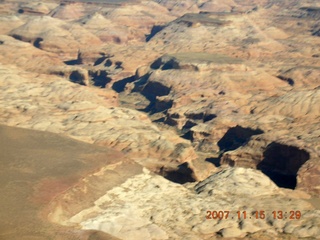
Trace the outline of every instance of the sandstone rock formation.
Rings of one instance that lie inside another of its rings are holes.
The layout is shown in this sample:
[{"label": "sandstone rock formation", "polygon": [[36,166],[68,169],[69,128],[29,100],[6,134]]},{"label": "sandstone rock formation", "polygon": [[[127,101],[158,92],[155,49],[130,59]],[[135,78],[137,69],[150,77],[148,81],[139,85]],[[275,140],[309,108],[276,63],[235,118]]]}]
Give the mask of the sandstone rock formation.
[{"label": "sandstone rock formation", "polygon": [[[51,80],[38,78],[32,82],[27,78],[15,74],[13,69],[9,69],[2,67],[2,75],[7,81],[0,86],[6,89],[1,97],[2,106],[1,123],[8,125],[58,133],[62,133],[68,136],[91,143],[95,143],[99,145],[108,146],[131,154],[131,157],[140,162],[144,162],[154,169],[159,169],[165,164],[161,161],[177,163],[175,164],[186,162],[193,160],[196,156],[190,144],[185,140],[169,132],[162,132],[155,126],[151,122],[145,114],[133,110],[117,107],[117,94],[113,91],[108,89],[100,90],[99,89],[91,90],[64,80],[55,78]],[[14,117],[12,116],[20,112],[20,117]],[[6,101],[10,98],[10,104]],[[154,158],[157,161],[149,161]],[[36,97],[31,100],[32,96]]]},{"label": "sandstone rock formation", "polygon": [[[319,214],[319,210],[313,210],[312,206],[291,198],[289,207],[287,203],[288,199],[274,183],[260,172],[252,169],[234,168],[228,168],[189,188],[169,182],[158,176],[153,176],[148,171],[130,178],[118,187],[114,188],[98,199],[92,207],[84,210],[63,222],[67,225],[80,223],[84,229],[92,229],[101,230],[123,239],[135,239],[143,237],[145,239],[211,239],[218,236],[227,237],[247,237],[259,231],[269,234],[284,233],[293,233],[298,237],[316,237],[319,233],[319,219],[314,217]],[[304,216],[303,223],[309,230],[291,220],[274,220],[271,213],[275,205],[288,212],[292,209],[302,209]],[[239,219],[237,211],[244,211],[248,209],[260,209],[262,205],[266,215],[264,219],[256,219],[254,211],[248,211],[248,217]],[[208,216],[208,211],[218,211],[229,212],[229,215],[218,221]],[[174,201],[175,197],[179,197],[179,202]],[[254,199],[260,199],[257,203]],[[247,200],[250,195],[250,201]]]},{"label": "sandstone rock formation", "polygon": [[68,24],[61,20],[57,19],[47,16],[41,16],[39,17],[35,17],[26,22],[25,24],[17,28],[12,30],[9,34],[15,38],[23,41],[32,43],[36,47],[44,50],[50,52],[64,53],[68,53],[77,51],[83,44],[100,44],[100,40],[95,36],[81,27],[80,26]]}]

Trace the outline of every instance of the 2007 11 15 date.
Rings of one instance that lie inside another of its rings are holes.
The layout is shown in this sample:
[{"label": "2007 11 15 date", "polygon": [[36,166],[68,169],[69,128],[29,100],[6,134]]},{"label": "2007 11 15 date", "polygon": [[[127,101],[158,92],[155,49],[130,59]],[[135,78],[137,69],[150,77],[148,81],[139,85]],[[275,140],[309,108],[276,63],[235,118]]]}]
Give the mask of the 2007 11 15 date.
[{"label": "2007 11 15 date", "polygon": [[[238,211],[232,214],[231,218],[234,219],[234,218],[239,219],[265,219],[267,216],[267,214],[272,215],[270,216],[274,218],[272,219],[280,219],[298,220],[302,217],[301,211],[297,210],[297,211],[290,210],[292,211],[281,211],[283,210],[274,211],[266,213],[266,211],[262,210],[258,210],[260,211],[252,211],[251,213],[247,213],[247,211]],[[206,211],[206,219],[228,219],[229,215],[230,215],[230,211]]]}]

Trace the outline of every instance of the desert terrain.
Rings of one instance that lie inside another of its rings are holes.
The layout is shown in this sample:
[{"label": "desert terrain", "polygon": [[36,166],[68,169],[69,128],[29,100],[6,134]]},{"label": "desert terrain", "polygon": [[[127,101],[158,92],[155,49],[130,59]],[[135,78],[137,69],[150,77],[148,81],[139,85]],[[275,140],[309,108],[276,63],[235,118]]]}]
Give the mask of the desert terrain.
[{"label": "desert terrain", "polygon": [[126,240],[181,239],[185,240],[216,239],[320,239],[320,2],[316,0],[64,0],[1,0],[0,5],[0,156],[1,165],[0,239],[44,240],[51,239],[65,240],[121,239]]}]

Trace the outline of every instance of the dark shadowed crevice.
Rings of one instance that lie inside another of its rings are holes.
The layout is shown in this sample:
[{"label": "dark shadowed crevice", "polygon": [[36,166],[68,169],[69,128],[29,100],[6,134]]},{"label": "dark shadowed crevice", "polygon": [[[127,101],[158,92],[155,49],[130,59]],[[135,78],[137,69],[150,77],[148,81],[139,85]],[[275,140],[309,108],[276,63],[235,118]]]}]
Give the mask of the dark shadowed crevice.
[{"label": "dark shadowed crevice", "polygon": [[165,123],[167,125],[172,126],[176,126],[178,123],[178,121],[179,119],[173,116],[176,116],[173,114],[169,116],[168,117],[168,113],[165,118],[164,124]]},{"label": "dark shadowed crevice", "polygon": [[173,103],[173,100],[169,99],[161,100],[157,99],[155,102],[154,106],[152,110],[153,113],[162,112],[164,112],[172,107]]},{"label": "dark shadowed crevice", "polygon": [[199,112],[195,113],[185,113],[185,115],[188,119],[197,120],[202,120],[204,117],[204,112]]},{"label": "dark shadowed crevice", "polygon": [[297,180],[296,175],[289,175],[280,173],[274,170],[264,169],[260,169],[262,173],[263,173],[269,177],[278,187],[291,189],[295,189],[297,184]]},{"label": "dark shadowed crevice", "polygon": [[306,151],[293,146],[290,146],[274,142],[271,142],[267,147],[263,155],[263,160],[258,164],[257,169],[259,169],[280,187],[292,189],[295,189],[297,184],[297,174],[301,166],[310,158],[310,154]]},{"label": "dark shadowed crevice", "polygon": [[135,77],[134,75],[123,79],[116,82],[112,85],[112,89],[119,93],[124,91],[125,87],[127,83],[130,83],[135,81]]},{"label": "dark shadowed crevice", "polygon": [[[147,84],[149,76],[150,76],[150,74],[146,74],[144,75],[137,80],[134,80],[132,84],[131,91],[131,93],[138,93],[142,95],[150,101],[148,98],[141,93],[145,85]],[[136,76],[133,77],[136,79]]]},{"label": "dark shadowed crevice", "polygon": [[85,80],[86,80],[84,75],[79,72],[79,71],[76,70],[72,72],[69,77],[70,81],[81,85],[85,85]]},{"label": "dark shadowed crevice", "polygon": [[[115,69],[122,69],[123,70],[124,69],[122,65],[124,63],[120,61],[116,61],[118,62],[115,62]],[[111,62],[111,64],[112,64],[112,63]]]},{"label": "dark shadowed crevice", "polygon": [[[171,107],[173,102],[172,101],[168,101],[165,105],[161,104],[156,105],[158,96],[165,96],[169,94],[171,90],[172,89],[158,82],[148,82],[146,83],[140,93],[150,101],[150,104],[143,110],[146,112],[156,113],[167,109]],[[166,104],[166,109],[164,107]],[[159,108],[161,109],[156,109]]]},{"label": "dark shadowed crevice", "polygon": [[12,34],[11,36],[15,39],[21,41],[31,43],[34,47],[39,48],[41,47],[41,42],[45,41],[44,40],[44,39],[40,37],[33,39],[25,38],[25,37],[18,34]]},{"label": "dark shadowed crevice", "polygon": [[89,74],[93,82],[93,85],[98,87],[105,88],[107,83],[109,83],[112,79],[107,76],[109,74],[106,71],[102,70],[98,71],[89,71]]},{"label": "dark shadowed crevice", "polygon": [[156,25],[152,27],[150,34],[146,35],[146,42],[150,41],[154,36],[164,28],[165,27],[160,25]]},{"label": "dark shadowed crevice", "polygon": [[212,120],[218,116],[215,114],[205,114],[203,120],[204,123]]},{"label": "dark shadowed crevice", "polygon": [[[215,157],[207,158],[204,160],[213,164],[217,167],[220,167],[221,163],[221,160],[225,152],[234,150],[242,146],[249,141],[252,136],[264,133],[262,130],[258,129],[244,128],[240,126],[237,125],[237,126],[229,129],[225,134],[218,142],[217,144],[219,148],[219,156]],[[235,162],[231,160],[228,160],[228,165],[230,166],[234,166]],[[197,147],[203,151],[201,144]]]},{"label": "dark shadowed crevice", "polygon": [[162,176],[170,181],[177,183],[182,184],[189,182],[194,182],[196,181],[193,176],[193,172],[189,167],[188,163],[184,163],[180,165],[179,164],[178,169],[174,170],[166,170],[163,168],[160,169],[160,175],[162,175]]},{"label": "dark shadowed crevice", "polygon": [[104,66],[108,67],[112,66],[113,63],[112,62],[110,59],[107,59],[105,62]]},{"label": "dark shadowed crevice", "polygon": [[259,129],[253,130],[255,129],[248,128],[244,128],[240,126],[235,126],[237,127],[230,128],[222,138],[218,141],[217,145],[219,146],[221,152],[222,151],[227,151],[234,150],[240,147],[244,144],[249,140],[251,136],[261,134],[263,133],[263,131]]},{"label": "dark shadowed crevice", "polygon": [[159,69],[162,65],[163,63],[161,58],[159,58],[155,60],[150,66],[150,68],[155,70]]},{"label": "dark shadowed crevice", "polygon": [[199,125],[195,122],[190,120],[187,120],[183,127],[182,126],[181,133],[182,135],[179,136],[185,139],[190,140],[192,143],[194,139],[193,136],[193,131],[192,133],[191,128],[197,125]]},{"label": "dark shadowed crevice", "polygon": [[210,114],[205,112],[205,110],[201,112],[185,113],[185,116],[189,119],[196,120],[200,120],[204,123],[209,121],[217,117],[217,115],[215,114]]},{"label": "dark shadowed crevice", "polygon": [[150,100],[155,100],[157,96],[164,96],[169,94],[171,89],[168,87],[158,82],[148,82],[142,90],[141,92],[144,96]]},{"label": "dark shadowed crevice", "polygon": [[150,66],[150,68],[156,70],[162,68],[160,69],[164,71],[167,70],[178,69],[180,68],[178,63],[175,58],[173,58],[167,61],[162,58],[159,58],[153,62]]},{"label": "dark shadowed crevice", "polygon": [[36,38],[34,42],[33,41],[33,46],[37,48],[40,48],[41,46],[41,42],[45,39],[41,38]]},{"label": "dark shadowed crevice", "polygon": [[166,70],[178,69],[178,65],[176,61],[173,59],[171,59],[162,66],[161,70],[165,71]]},{"label": "dark shadowed crevice", "polygon": [[182,128],[182,130],[188,130],[197,125],[198,124],[192,121],[188,120],[187,120],[185,124]]},{"label": "dark shadowed crevice", "polygon": [[15,39],[21,41],[25,41],[22,36],[15,34],[10,35]]},{"label": "dark shadowed crevice", "polygon": [[165,117],[160,117],[162,118],[159,118],[155,120],[154,120],[151,122],[158,123],[163,123],[165,119]]},{"label": "dark shadowed crevice", "polygon": [[99,58],[94,62],[94,66],[100,65],[100,64],[104,62],[107,58],[106,56],[103,56]]},{"label": "dark shadowed crevice", "polygon": [[211,164],[215,165],[215,167],[220,167],[221,165],[221,161],[220,163],[221,157],[220,155],[219,157],[212,158],[214,157],[210,158],[206,158],[205,161],[208,162],[213,163]]},{"label": "dark shadowed crevice", "polygon": [[186,131],[183,135],[179,136],[185,139],[190,140],[192,143],[194,139],[192,131],[187,131],[187,133]]},{"label": "dark shadowed crevice", "polygon": [[278,77],[277,75],[277,78],[288,83],[290,86],[294,86],[295,83],[293,79],[291,78],[290,78],[283,76],[279,75]]},{"label": "dark shadowed crevice", "polygon": [[81,63],[80,64],[78,59],[72,59],[74,60],[68,60],[63,62],[67,65],[73,66],[76,65],[80,65]]}]

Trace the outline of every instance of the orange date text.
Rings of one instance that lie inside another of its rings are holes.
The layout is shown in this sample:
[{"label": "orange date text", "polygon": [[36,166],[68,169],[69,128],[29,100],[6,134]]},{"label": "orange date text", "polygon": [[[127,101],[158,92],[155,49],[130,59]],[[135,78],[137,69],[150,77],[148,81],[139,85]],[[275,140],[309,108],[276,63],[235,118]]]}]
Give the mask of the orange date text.
[{"label": "orange date text", "polygon": [[210,220],[219,219],[219,220],[226,219],[266,219],[267,217],[280,220],[285,219],[294,220],[298,220],[302,217],[301,211],[297,210],[285,211],[280,210],[268,211],[260,210],[248,212],[249,211],[237,211],[233,212],[224,210],[224,211],[220,210],[220,211],[213,210],[213,211],[208,210],[207,212],[206,210],[206,219]]}]

